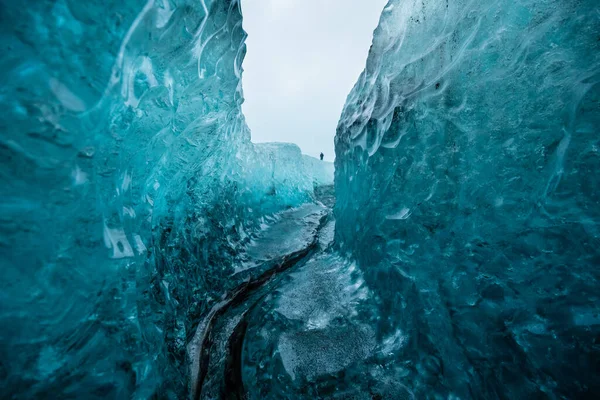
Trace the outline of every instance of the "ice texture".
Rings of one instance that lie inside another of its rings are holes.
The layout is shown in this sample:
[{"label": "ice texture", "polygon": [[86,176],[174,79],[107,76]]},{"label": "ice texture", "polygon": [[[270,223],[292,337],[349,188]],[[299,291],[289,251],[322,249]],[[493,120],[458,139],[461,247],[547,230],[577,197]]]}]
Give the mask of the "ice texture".
[{"label": "ice texture", "polygon": [[[190,373],[188,349],[206,317],[231,299],[229,295],[290,251],[302,249],[306,257],[263,286],[216,322],[218,349],[229,347],[241,320],[249,330],[235,351],[245,354],[234,374],[244,382],[249,398],[598,398],[599,271],[599,144],[600,16],[596,0],[412,1],[391,0],[384,10],[366,66],[343,111],[336,138],[335,247],[330,246],[334,223],[322,221],[321,205],[301,206],[313,200],[314,187],[331,183],[333,165],[304,155],[292,144],[253,144],[242,113],[241,65],[245,49],[239,0],[63,0],[20,2],[6,0],[0,7],[1,82],[0,163],[0,398],[186,398],[196,382]],[[204,393],[219,393],[222,368]],[[323,204],[335,201],[326,188],[318,188]],[[214,357],[207,368],[221,368],[225,361]]]},{"label": "ice texture", "polygon": [[336,135],[336,241],[342,252],[356,258],[369,288],[378,300],[372,326],[380,340],[402,330],[406,344],[379,361],[381,376],[405,385],[418,398],[594,398],[600,394],[598,375],[600,291],[600,151],[600,15],[597,0],[507,1],[390,1],[383,12],[364,71],[347,99]]},{"label": "ice texture", "polygon": [[[241,65],[246,49],[239,0],[171,0],[77,1],[67,0],[20,2],[8,0],[0,6],[1,83],[0,104],[4,114],[0,124],[0,298],[1,398],[14,398],[185,398],[188,384],[185,347],[199,320],[222,294],[238,283],[231,276],[235,270],[238,248],[247,245],[267,215],[312,199],[313,174],[295,168],[306,163],[299,151],[281,156],[277,147],[253,146],[242,112]],[[267,153],[277,161],[275,173]]]},{"label": "ice texture", "polygon": [[243,153],[245,157],[244,164],[248,166],[242,169],[244,173],[245,186],[254,199],[249,198],[244,201],[251,203],[259,202],[263,203],[267,202],[277,206],[286,203],[290,205],[298,204],[309,199],[315,186],[332,185],[334,180],[334,172],[333,163],[319,160],[313,157],[302,154],[300,149],[297,145],[290,143],[259,143],[250,145],[250,149]]},{"label": "ice texture", "polygon": [[334,164],[331,162],[323,161],[307,155],[303,155],[304,166],[307,170],[307,174],[312,178],[314,186],[328,186],[334,184]]},{"label": "ice texture", "polygon": [[190,372],[192,390],[191,397],[205,399],[228,398],[243,390],[240,373],[238,375],[241,347],[245,346],[244,335],[248,312],[278,286],[277,282],[285,279],[287,271],[316,248],[321,239],[320,234],[322,222],[330,210],[318,203],[308,203],[296,208],[283,211],[269,218],[273,220],[260,231],[247,247],[241,250],[241,257],[244,261],[234,278],[240,284],[220,300],[206,317],[202,319],[188,347],[188,354],[191,361]]},{"label": "ice texture", "polygon": [[[355,265],[336,253],[323,253],[311,258],[299,270],[292,272],[269,301],[264,301],[253,311],[246,335],[244,350],[244,378],[248,385],[248,397],[252,399],[267,399],[290,398],[304,399],[317,398],[332,386],[338,390],[346,390],[357,385],[347,382],[357,378],[344,370],[354,367],[375,352],[375,334],[369,325],[356,320],[356,315],[360,312],[361,302],[370,295],[360,275],[355,277]],[[331,395],[325,398],[336,398]]]}]

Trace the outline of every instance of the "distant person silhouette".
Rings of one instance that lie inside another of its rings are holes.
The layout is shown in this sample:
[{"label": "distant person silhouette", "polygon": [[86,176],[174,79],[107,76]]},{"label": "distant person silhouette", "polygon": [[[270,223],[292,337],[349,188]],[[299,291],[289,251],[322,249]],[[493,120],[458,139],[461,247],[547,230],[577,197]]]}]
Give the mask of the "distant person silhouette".
[{"label": "distant person silhouette", "polygon": [[320,156],[320,160],[322,161],[324,157],[324,155],[321,151]]}]

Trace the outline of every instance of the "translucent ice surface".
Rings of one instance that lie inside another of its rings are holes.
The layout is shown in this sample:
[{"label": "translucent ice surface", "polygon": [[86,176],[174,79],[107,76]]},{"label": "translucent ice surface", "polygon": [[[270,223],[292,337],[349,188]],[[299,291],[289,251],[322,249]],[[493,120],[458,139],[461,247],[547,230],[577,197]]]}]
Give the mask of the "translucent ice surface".
[{"label": "translucent ice surface", "polygon": [[365,69],[348,98],[338,128],[336,140],[336,239],[342,250],[356,258],[369,287],[380,300],[374,326],[379,338],[389,337],[399,329],[406,333],[406,345],[388,355],[383,375],[409,387],[417,398],[557,398],[596,397],[600,391],[597,373],[599,326],[595,317],[599,312],[600,212],[599,181],[600,17],[597,1],[409,1],[391,0],[383,11]]},{"label": "translucent ice surface", "polygon": [[245,187],[252,199],[245,199],[246,202],[260,202],[263,207],[268,204],[279,208],[283,204],[293,205],[309,200],[315,186],[333,185],[334,175],[334,168],[333,163],[319,160],[313,157],[302,154],[300,149],[297,145],[289,143],[260,143],[251,145],[244,153],[244,170]]},{"label": "translucent ice surface", "polygon": [[305,160],[296,146],[292,156],[283,148],[254,147],[240,108],[242,101],[241,78],[245,36],[238,0],[168,0],[84,1],[58,0],[26,2],[4,1],[0,7],[2,57],[0,61],[0,105],[4,113],[0,126],[0,279],[0,349],[2,353],[0,397],[39,398],[184,398],[188,389],[185,347],[199,320],[223,293],[238,283],[231,276],[235,269],[238,249],[248,243],[266,215],[312,200],[314,179],[304,166]]},{"label": "translucent ice surface", "polygon": [[246,334],[244,378],[249,382],[257,382],[248,389],[251,398],[275,399],[284,397],[289,393],[294,393],[295,398],[315,398],[319,388],[309,388],[306,382],[322,381],[323,386],[330,385],[338,379],[337,385],[341,388],[348,385],[340,379],[340,374],[350,366],[359,364],[375,352],[375,340],[374,333],[369,325],[354,320],[359,311],[360,301],[366,299],[369,293],[360,275],[355,273],[355,266],[336,254],[323,254],[313,258],[290,276],[269,302],[263,302],[254,312]]},{"label": "translucent ice surface", "polygon": [[0,7],[0,104],[4,116],[0,122],[0,398],[117,399],[247,398],[252,399],[442,399],[598,398],[600,258],[599,136],[600,116],[600,13],[596,0],[390,1],[383,12],[366,65],[344,108],[336,136],[335,197],[331,185],[334,165],[302,155],[297,145],[277,143],[253,144],[242,112],[241,68],[245,49],[239,0],[3,1]]}]

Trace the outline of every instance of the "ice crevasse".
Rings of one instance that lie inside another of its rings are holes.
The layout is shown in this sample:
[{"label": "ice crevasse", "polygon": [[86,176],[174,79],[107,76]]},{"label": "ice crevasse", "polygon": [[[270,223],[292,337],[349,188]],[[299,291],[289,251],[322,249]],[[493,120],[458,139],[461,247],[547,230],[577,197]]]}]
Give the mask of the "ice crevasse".
[{"label": "ice crevasse", "polygon": [[[595,0],[389,1],[383,11],[364,70],[348,97],[337,128],[335,184],[335,248],[306,264],[317,272],[304,269],[282,286],[292,293],[258,309],[274,328],[288,314],[290,323],[325,304],[329,310],[313,326],[327,325],[335,335],[280,331],[281,354],[268,355],[281,377],[263,374],[263,360],[244,359],[244,378],[256,377],[255,391],[276,388],[291,398],[347,398],[348,392],[361,398],[592,398],[600,392],[597,376],[600,333],[598,267],[600,263],[598,186],[600,106],[600,11]],[[242,62],[246,49],[239,0],[28,1],[1,3],[0,120],[0,352],[0,398],[183,398],[191,394],[186,348],[203,317],[242,280],[240,255],[273,214],[313,200],[313,187],[331,183],[333,166],[302,155],[298,147],[290,144],[253,144],[242,113]],[[247,349],[261,350],[262,327],[250,326]],[[316,368],[301,348],[314,350],[320,364]],[[337,345],[353,341],[360,344],[347,351]]]}]

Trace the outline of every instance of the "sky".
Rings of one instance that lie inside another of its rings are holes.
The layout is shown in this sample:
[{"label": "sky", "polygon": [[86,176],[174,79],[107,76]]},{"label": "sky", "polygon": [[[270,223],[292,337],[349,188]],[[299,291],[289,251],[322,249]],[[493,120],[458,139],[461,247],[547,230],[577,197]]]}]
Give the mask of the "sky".
[{"label": "sky", "polygon": [[333,161],[335,157],[333,142],[338,121],[347,96],[364,68],[375,28],[387,0],[242,0],[243,26],[248,35],[246,42],[247,52],[243,65],[244,71],[242,81],[245,100],[243,111],[252,133],[252,142],[291,142],[299,145],[303,153],[316,157],[323,151],[326,160]]}]

